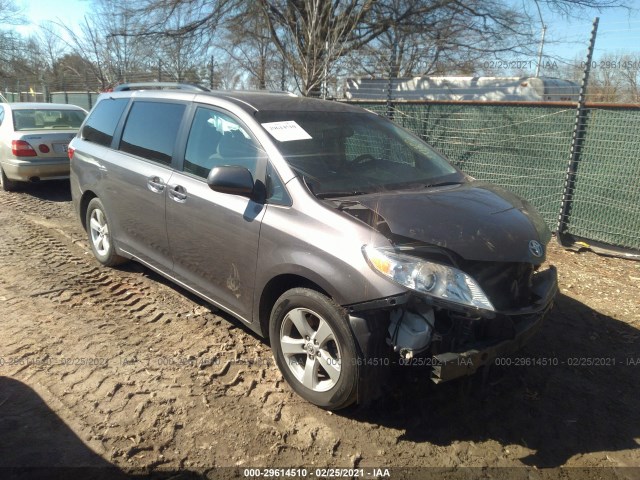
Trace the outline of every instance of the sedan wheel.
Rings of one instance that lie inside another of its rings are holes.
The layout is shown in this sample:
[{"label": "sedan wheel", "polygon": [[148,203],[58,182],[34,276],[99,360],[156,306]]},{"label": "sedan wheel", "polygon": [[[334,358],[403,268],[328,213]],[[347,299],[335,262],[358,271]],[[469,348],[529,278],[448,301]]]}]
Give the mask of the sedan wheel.
[{"label": "sedan wheel", "polygon": [[335,410],[348,406],[356,400],[358,369],[358,356],[355,340],[349,328],[347,317],[343,310],[329,298],[313,290],[297,288],[288,291],[280,297],[273,308],[270,326],[270,337],[275,359],[283,375],[294,390],[309,402],[324,408]]},{"label": "sedan wheel", "polygon": [[1,187],[3,191],[8,191],[6,192],[15,191],[17,188],[17,182],[11,180],[7,178],[5,172],[0,167],[0,187]]}]

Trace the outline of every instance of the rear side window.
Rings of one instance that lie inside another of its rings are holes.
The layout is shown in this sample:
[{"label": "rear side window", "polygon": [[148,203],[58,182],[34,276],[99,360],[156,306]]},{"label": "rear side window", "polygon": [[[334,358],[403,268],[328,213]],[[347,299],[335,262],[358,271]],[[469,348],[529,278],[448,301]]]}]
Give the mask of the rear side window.
[{"label": "rear side window", "polygon": [[101,100],[97,105],[94,110],[90,113],[89,117],[82,130],[82,139],[99,144],[110,147],[116,127],[125,108],[129,100],[128,98],[110,99]]},{"label": "rear side window", "polygon": [[123,131],[120,150],[129,153],[170,166],[176,139],[185,109],[185,104],[155,102],[135,101],[131,108]]}]

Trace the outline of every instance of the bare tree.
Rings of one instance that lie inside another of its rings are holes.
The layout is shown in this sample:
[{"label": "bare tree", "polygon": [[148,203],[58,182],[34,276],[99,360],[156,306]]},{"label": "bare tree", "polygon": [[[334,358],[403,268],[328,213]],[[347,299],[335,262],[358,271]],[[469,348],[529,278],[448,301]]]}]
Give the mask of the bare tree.
[{"label": "bare tree", "polygon": [[217,77],[214,87],[222,89],[231,89],[246,88],[242,72],[238,67],[238,64],[230,57],[225,59],[221,59],[216,63]]},{"label": "bare tree", "polygon": [[58,59],[66,52],[67,48],[66,44],[62,41],[55,25],[50,22],[46,22],[41,25],[37,36],[37,40],[40,46],[40,50],[43,56],[43,59],[54,78],[58,77],[54,67]]},{"label": "bare tree", "polygon": [[589,11],[602,11],[606,9],[617,8],[622,8],[629,9],[634,2],[619,0],[537,0],[540,4],[545,4],[549,9],[566,17],[571,17],[580,16]]},{"label": "bare tree", "polygon": [[192,20],[190,5],[180,4],[173,9],[173,14],[164,24],[168,32],[183,32],[178,35],[170,34],[157,36],[155,45],[158,57],[162,59],[164,67],[172,78],[177,82],[188,81],[196,82],[200,79],[195,75],[199,65],[206,59],[209,46],[210,36],[198,31],[186,28]]},{"label": "bare tree", "polygon": [[[640,104],[640,56],[640,52],[629,52],[625,53],[609,53],[597,57],[592,61],[589,82],[587,88],[587,101],[597,103],[623,103]],[[562,77],[580,84],[584,73],[584,61],[582,56],[576,56],[573,60],[560,68],[559,73]]]},{"label": "bare tree", "polygon": [[[242,4],[242,0],[140,0],[133,5],[127,0],[110,0],[114,7],[121,10],[128,10],[132,16],[137,16],[142,29],[132,34],[153,37],[178,37],[189,34],[195,34],[212,35],[220,25],[227,15],[238,9],[238,6]],[[174,15],[180,15],[181,21],[177,23],[173,20]]]},{"label": "bare tree", "polygon": [[[255,0],[251,1],[233,0],[93,0],[94,8],[79,25],[45,29],[36,42],[24,39],[9,29],[0,30],[0,77],[30,75],[85,88],[108,88],[119,82],[153,78],[198,81],[205,79],[217,86],[246,86],[254,88],[296,88],[305,95],[316,95],[337,88],[336,76],[358,74],[404,76],[431,74],[476,73],[479,59],[513,52],[533,55],[539,30],[527,18],[527,7],[518,12],[512,8],[515,3],[507,0]],[[563,14],[577,10],[582,12],[630,4],[627,0],[536,0],[555,12]],[[637,99],[637,72],[621,70],[610,78],[597,80],[611,90],[614,84],[622,85],[616,94]],[[0,0],[0,25],[22,21],[16,0]],[[29,58],[21,58],[26,50],[28,45]],[[522,0],[522,6],[529,5],[529,0]]]},{"label": "bare tree", "polygon": [[103,0],[111,5],[114,11],[127,16],[129,23],[129,28],[114,31],[112,35],[122,38],[134,39],[149,46],[148,58],[153,60],[158,67],[158,77],[166,75],[177,81],[199,81],[203,76],[210,56],[214,38],[221,38],[216,33],[223,19],[231,12],[235,11],[242,2],[238,0],[140,0],[134,4],[126,0]]},{"label": "bare tree", "polygon": [[[70,39],[68,42],[69,49],[75,54],[69,58],[78,58],[84,61],[79,64],[68,65],[66,70],[71,72],[75,77],[75,81],[76,85],[88,84],[90,75],[92,81],[96,81],[101,89],[106,89],[115,83],[116,79],[110,70],[108,61],[105,57],[105,47],[107,43],[105,32],[100,30],[100,26],[96,23],[95,18],[86,16],[81,24],[79,34],[68,26],[62,25]],[[84,85],[87,89],[90,86]]]},{"label": "bare tree", "polygon": [[[17,44],[20,43],[20,38],[11,30],[4,30],[0,29],[0,64],[5,65],[2,70],[6,70],[6,65],[10,64],[15,57],[17,50]],[[9,27],[25,23],[25,20],[20,9],[14,0],[0,0],[0,27]],[[7,71],[0,71],[0,77],[8,78],[10,76]]]},{"label": "bare tree", "polygon": [[322,83],[335,62],[349,53],[363,46],[384,31],[382,23],[370,21],[373,14],[374,0],[336,0],[332,2],[320,0],[258,0],[262,6],[271,34],[272,39],[293,73],[298,84],[299,90],[305,95],[319,95]]},{"label": "bare tree", "polygon": [[271,38],[271,34],[268,23],[259,5],[254,2],[246,2],[240,10],[231,15],[226,25],[227,33],[225,37],[228,41],[226,51],[229,56],[243,71],[247,72],[251,86],[259,89],[274,88],[278,81],[278,75],[281,70],[282,58]]},{"label": "bare tree", "polygon": [[587,96],[588,101],[593,102],[616,103],[640,103],[639,91],[640,67],[637,54],[609,53],[598,58],[594,63],[597,68],[592,68],[588,87]]},{"label": "bare tree", "polygon": [[4,24],[9,25],[17,25],[25,23],[25,20],[21,10],[14,0],[0,0],[0,26]]},{"label": "bare tree", "polygon": [[86,16],[80,26],[75,26],[77,30],[66,24],[54,24],[66,34],[63,35],[50,25],[48,29],[51,34],[56,36],[67,44],[67,50],[74,54],[71,58],[84,58],[83,64],[74,61],[72,67],[64,68],[67,84],[71,75],[74,85],[89,89],[97,88],[103,90],[110,88],[115,84],[128,81],[131,71],[147,70],[150,47],[144,39],[133,34],[143,27],[137,23],[137,19],[126,6],[120,6],[111,0],[94,0],[94,13]]},{"label": "bare tree", "polygon": [[[383,33],[360,52],[362,63],[358,72],[373,76],[407,77],[417,75],[472,74],[478,60],[489,54],[516,50],[531,44],[525,25],[526,17],[500,2],[493,1],[437,2],[431,1],[390,0],[376,5],[378,16],[387,18],[389,26]],[[411,8],[420,14],[405,15]]]},{"label": "bare tree", "polygon": [[97,3],[96,14],[93,18],[95,25],[105,40],[104,51],[102,55],[108,69],[118,82],[127,82],[131,71],[142,69],[143,60],[149,57],[150,49],[149,43],[138,37],[127,34],[138,31],[141,27],[137,19],[127,7],[119,7],[111,0],[93,0]]},{"label": "bare tree", "polygon": [[[509,2],[498,0],[338,0],[331,2],[316,0],[258,0],[262,6],[269,23],[273,40],[295,75],[302,93],[317,95],[322,84],[344,60],[359,72],[377,72],[393,76],[432,73],[450,69],[451,64],[463,65],[463,70],[469,70],[474,61],[488,52],[494,53],[526,48],[531,42],[525,16],[512,9]],[[358,69],[357,60],[361,61]]]},{"label": "bare tree", "polygon": [[634,54],[626,54],[621,56],[619,61],[620,67],[619,73],[622,80],[623,88],[625,91],[625,97],[623,101],[630,103],[640,104],[640,63],[638,60],[640,53]]}]

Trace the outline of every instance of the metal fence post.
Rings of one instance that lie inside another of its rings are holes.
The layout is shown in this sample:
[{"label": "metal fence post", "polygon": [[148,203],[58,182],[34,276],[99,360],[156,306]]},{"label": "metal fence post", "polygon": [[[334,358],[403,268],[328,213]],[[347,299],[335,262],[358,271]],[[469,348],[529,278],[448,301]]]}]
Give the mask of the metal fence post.
[{"label": "metal fence post", "polygon": [[393,79],[395,72],[397,72],[396,66],[397,58],[397,39],[395,39],[393,44],[391,58],[390,56],[387,92],[387,110],[386,114],[388,119],[393,120],[394,113],[393,110]]},{"label": "metal fence post", "polygon": [[586,62],[584,70],[582,82],[579,94],[573,131],[572,135],[570,160],[567,169],[562,199],[561,208],[558,219],[557,232],[557,239],[560,244],[564,246],[562,237],[569,224],[570,211],[580,157],[581,149],[584,138],[586,122],[586,110],[585,106],[586,98],[586,89],[588,84],[599,19],[597,16],[593,22]]},{"label": "metal fence post", "polygon": [[66,86],[66,81],[65,83],[63,79],[63,85],[62,85],[64,93],[64,102],[65,104],[69,104],[69,101],[68,94]]},{"label": "metal fence post", "polygon": [[387,88],[386,114],[387,118],[392,119],[393,119],[393,114],[392,93],[392,81],[391,76],[389,76]]}]

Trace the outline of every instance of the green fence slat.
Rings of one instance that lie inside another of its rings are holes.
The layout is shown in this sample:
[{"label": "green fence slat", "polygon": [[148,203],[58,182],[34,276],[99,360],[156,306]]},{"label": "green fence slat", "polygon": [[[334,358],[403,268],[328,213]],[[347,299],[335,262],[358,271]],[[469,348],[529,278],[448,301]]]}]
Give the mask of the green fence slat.
[{"label": "green fence slat", "polygon": [[[393,121],[414,132],[445,154],[453,164],[474,177],[500,185],[526,199],[538,209],[551,229],[555,230],[561,205],[575,114],[575,107],[550,104],[502,104],[408,103],[396,102],[393,108]],[[580,237],[640,251],[640,108],[600,107],[589,109],[567,233]],[[352,102],[384,116],[388,108],[385,103]]]},{"label": "green fence slat", "polygon": [[640,249],[640,135],[640,110],[630,109],[599,107],[587,110],[586,127],[576,178],[567,231],[570,235],[631,249]]}]

